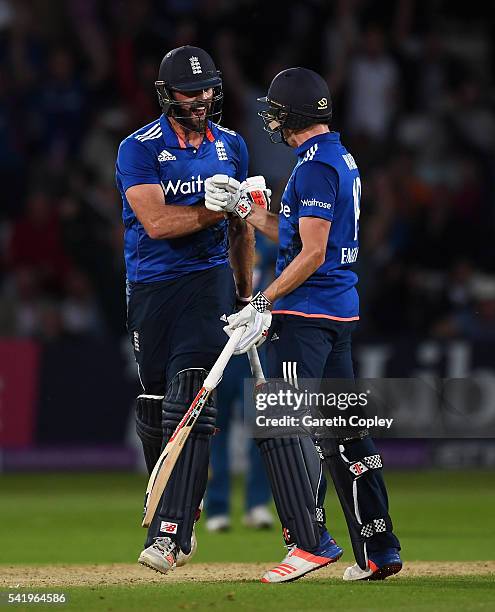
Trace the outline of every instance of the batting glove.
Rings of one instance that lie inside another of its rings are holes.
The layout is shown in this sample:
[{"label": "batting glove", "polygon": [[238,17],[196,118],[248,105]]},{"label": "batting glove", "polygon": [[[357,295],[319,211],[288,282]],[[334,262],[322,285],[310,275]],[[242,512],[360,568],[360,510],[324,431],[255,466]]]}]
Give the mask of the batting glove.
[{"label": "batting glove", "polygon": [[218,174],[205,180],[205,204],[208,209],[218,212],[234,213],[244,220],[250,213],[254,204],[268,210],[270,209],[271,190],[267,188],[265,178],[261,176],[249,177],[241,184],[234,178]]},{"label": "batting glove", "polygon": [[265,297],[263,293],[259,292],[250,303],[237,313],[230,315],[227,320],[229,324],[223,328],[227,335],[231,336],[234,330],[241,326],[245,326],[245,331],[234,350],[234,354],[238,355],[246,352],[253,346],[259,347],[266,339],[270,325],[271,325],[272,315],[269,309],[272,303]]},{"label": "batting glove", "polygon": [[226,175],[217,174],[212,177],[207,178],[205,182],[205,205],[208,209],[216,212],[233,213],[243,219],[251,212],[251,205],[247,206],[245,200],[240,198],[242,194],[239,181]]},{"label": "batting glove", "polygon": [[270,210],[271,190],[266,187],[266,182],[264,176],[255,176],[253,177],[249,177],[241,184],[240,188],[242,193],[241,197],[247,200],[251,205],[255,204],[266,210]]}]

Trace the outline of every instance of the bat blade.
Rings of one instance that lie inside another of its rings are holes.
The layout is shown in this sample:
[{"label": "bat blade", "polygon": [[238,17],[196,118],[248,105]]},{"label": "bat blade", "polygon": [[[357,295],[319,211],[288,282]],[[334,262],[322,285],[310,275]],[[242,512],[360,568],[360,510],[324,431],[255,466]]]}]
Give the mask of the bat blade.
[{"label": "bat blade", "polygon": [[172,435],[157,462],[150,477],[146,491],[144,511],[144,515],[142,523],[142,527],[149,527],[154,516],[164,490],[167,485],[173,470],[191,430],[210,394],[212,391],[202,387],[188,410]]},{"label": "bat blade", "polygon": [[237,344],[244,332],[244,326],[235,329],[204,382],[203,386],[198,393],[175,430],[161,454],[150,476],[145,497],[144,515],[142,523],[142,527],[149,527],[153,518],[163,493],[183,447],[210,394],[220,381],[224,370],[234,351]]}]

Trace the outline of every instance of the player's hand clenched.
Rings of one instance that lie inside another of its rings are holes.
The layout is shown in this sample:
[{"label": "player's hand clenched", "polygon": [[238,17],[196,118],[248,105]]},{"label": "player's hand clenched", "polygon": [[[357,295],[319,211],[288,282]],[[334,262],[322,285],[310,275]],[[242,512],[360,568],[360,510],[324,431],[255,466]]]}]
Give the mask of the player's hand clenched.
[{"label": "player's hand clenched", "polygon": [[251,211],[241,203],[241,196],[240,183],[235,179],[226,175],[217,174],[212,177],[207,178],[205,182],[205,206],[210,210],[218,212],[234,213],[243,219]]},{"label": "player's hand clenched", "polygon": [[269,210],[271,190],[266,188],[266,183],[264,177],[260,176],[252,177],[248,178],[241,184],[235,179],[226,175],[218,174],[205,180],[205,204],[208,209],[217,212],[233,213],[243,219],[247,217],[250,213],[254,204]]},{"label": "player's hand clenched", "polygon": [[248,305],[238,312],[231,315],[228,318],[229,325],[224,327],[224,330],[230,337],[234,330],[242,326],[246,327],[245,331],[237,345],[234,354],[238,355],[246,352],[253,346],[259,347],[266,338],[269,328],[271,324],[272,316],[270,311],[271,303],[260,291]]},{"label": "player's hand clenched", "polygon": [[271,190],[267,188],[265,178],[262,176],[256,176],[252,177],[248,177],[240,186],[241,192],[241,197],[247,199],[251,204],[255,204],[266,210],[270,210]]}]

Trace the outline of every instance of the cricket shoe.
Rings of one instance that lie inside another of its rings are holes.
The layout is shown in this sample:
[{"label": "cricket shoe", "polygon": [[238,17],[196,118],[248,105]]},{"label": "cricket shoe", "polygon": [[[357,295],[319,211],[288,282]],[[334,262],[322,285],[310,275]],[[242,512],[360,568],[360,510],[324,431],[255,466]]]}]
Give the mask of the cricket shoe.
[{"label": "cricket shoe", "polygon": [[139,563],[161,573],[165,574],[170,570],[175,567],[179,550],[175,542],[170,537],[160,537],[155,539],[152,545],[142,551],[138,559]]},{"label": "cricket shoe", "polygon": [[206,520],[206,527],[207,531],[212,532],[225,532],[230,530],[231,526],[230,518],[226,515],[216,515],[211,517]]},{"label": "cricket shoe", "polygon": [[344,573],[343,580],[349,581],[366,580],[383,580],[389,576],[396,574],[402,569],[402,562],[397,548],[391,548],[381,552],[371,553],[368,562],[368,569],[364,570],[357,564],[347,568]]},{"label": "cricket shoe", "polygon": [[191,551],[187,554],[183,552],[183,551],[179,549],[176,560],[176,567],[178,568],[184,566],[193,557],[196,552],[197,548],[197,541],[194,526],[193,528],[191,539]]},{"label": "cricket shoe", "polygon": [[251,528],[258,529],[271,529],[274,524],[274,520],[272,515],[270,511],[267,506],[263,505],[259,505],[252,508],[247,512],[243,518],[243,522],[244,526]]},{"label": "cricket shoe", "polygon": [[196,514],[191,537],[191,548],[190,552],[186,555],[180,548],[176,560],[176,567],[183,567],[193,557],[196,552],[197,548],[197,540],[195,532],[195,525],[199,520],[201,516],[203,508],[203,500],[202,500]]},{"label": "cricket shoe", "polygon": [[344,552],[326,530],[321,537],[318,549],[312,553],[303,550],[294,545],[291,546],[288,553],[281,563],[264,574],[261,580],[264,583],[278,583],[294,581],[311,572],[326,566],[338,560]]}]

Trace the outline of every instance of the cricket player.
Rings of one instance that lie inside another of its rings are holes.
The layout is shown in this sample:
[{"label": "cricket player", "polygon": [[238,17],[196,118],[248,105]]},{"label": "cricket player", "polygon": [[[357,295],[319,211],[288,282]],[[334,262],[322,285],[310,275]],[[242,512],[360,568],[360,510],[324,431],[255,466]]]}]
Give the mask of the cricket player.
[{"label": "cricket player", "polygon": [[[237,347],[239,354],[267,338],[268,377],[294,381],[298,378],[319,379],[352,379],[351,336],[359,318],[359,302],[356,287],[357,277],[350,267],[357,259],[361,182],[356,162],[341,143],[339,134],[330,130],[332,111],[330,94],[325,80],[312,70],[293,67],[278,74],[270,85],[267,97],[260,100],[269,105],[260,114],[273,142],[283,142],[296,150],[297,162],[284,191],[278,216],[266,210],[270,194],[262,177],[250,178],[242,186],[231,177],[215,176],[207,180],[205,204],[210,211],[224,211],[239,216],[279,244],[276,279],[239,312],[228,317],[229,324],[225,329],[229,336],[239,325],[247,328]],[[321,460],[310,437],[293,436],[259,440],[289,552],[282,562],[264,575],[261,581],[270,583],[291,581],[337,560],[343,552],[326,530],[323,505],[325,484]],[[380,455],[366,429],[335,440],[330,438],[319,441],[319,451],[329,467],[349,528],[356,564],[345,571],[344,580],[383,579],[401,570],[400,545],[392,529]]]},{"label": "cricket player", "polygon": [[[239,182],[247,178],[248,156],[245,142],[236,132],[219,126],[223,99],[221,75],[209,54],[201,48],[185,46],[168,52],[161,62],[156,88],[162,112],[160,117],[130,135],[120,144],[116,166],[116,181],[122,197],[128,296],[128,331],[133,347],[143,392],[137,399],[136,416],[137,432],[142,442],[147,469],[151,472],[163,448],[201,387],[206,376],[226,343],[221,317],[235,309],[236,299],[245,305],[251,296],[254,247],[254,230],[238,217],[207,210],[204,205],[204,179],[219,173]],[[183,449],[152,523],[139,562],[163,573],[176,565],[182,565],[193,553],[196,545],[193,527],[207,483],[210,441],[215,428],[217,409],[215,395],[212,393]]]}]

